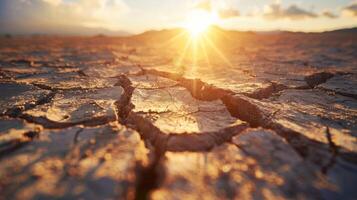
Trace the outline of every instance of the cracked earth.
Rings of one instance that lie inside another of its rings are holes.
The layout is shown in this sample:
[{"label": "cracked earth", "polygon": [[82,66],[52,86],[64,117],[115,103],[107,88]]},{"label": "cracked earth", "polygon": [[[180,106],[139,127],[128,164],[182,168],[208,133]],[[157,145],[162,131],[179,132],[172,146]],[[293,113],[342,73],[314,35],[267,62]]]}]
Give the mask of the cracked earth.
[{"label": "cracked earth", "polygon": [[315,34],[258,35],[246,34],[231,42],[231,47],[222,47],[225,59],[209,51],[206,55],[209,59],[198,59],[193,66],[190,59],[182,58],[180,49],[176,45],[152,44],[156,37],[143,35],[126,38],[95,37],[89,38],[30,37],[24,38],[0,38],[0,199],[344,199],[357,199],[357,163],[357,37],[352,35]]}]

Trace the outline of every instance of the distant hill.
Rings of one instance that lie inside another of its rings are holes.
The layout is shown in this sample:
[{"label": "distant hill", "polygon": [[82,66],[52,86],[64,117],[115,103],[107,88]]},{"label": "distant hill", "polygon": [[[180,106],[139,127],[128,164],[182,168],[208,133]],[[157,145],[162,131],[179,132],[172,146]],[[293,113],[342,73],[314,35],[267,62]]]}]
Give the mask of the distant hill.
[{"label": "distant hill", "polygon": [[[320,32],[297,32],[280,30],[270,31],[248,31],[228,30],[224,29],[218,26],[212,26],[211,29],[218,33],[233,34],[245,34],[252,35],[250,34],[267,35],[288,34],[309,34],[332,33],[336,33],[353,34],[357,33],[357,27],[351,28],[339,29],[330,31]],[[171,38],[173,36],[185,31],[184,29],[180,28],[175,28],[177,29],[173,29],[153,30],[147,31],[140,34],[131,36],[131,37],[147,39],[157,37],[167,38]]]},{"label": "distant hill", "polygon": [[[31,26],[20,29],[8,25],[0,29],[0,35],[9,35],[9,33],[12,35],[53,35],[62,36],[60,35],[69,36],[98,36],[96,35],[105,36],[116,36],[129,38],[137,40],[138,42],[143,41],[148,41],[153,40],[157,41],[157,39],[163,40],[172,38],[178,35],[188,34],[184,28],[177,28],[157,30],[151,30],[138,34],[134,34],[124,31],[113,31],[103,28],[95,28],[75,26],[48,26],[44,29],[43,27],[39,26]],[[292,34],[357,34],[357,27],[341,29],[334,30],[330,31],[320,32],[297,32],[280,30],[266,31],[248,31],[230,30],[224,29],[218,26],[211,26],[210,29],[217,35],[223,34],[226,35],[232,35],[239,34],[240,36],[245,35],[269,35]],[[0,26],[2,25],[0,22]]]},{"label": "distant hill", "polygon": [[357,34],[357,27],[355,27],[353,28],[340,29],[336,30],[323,32],[324,33],[338,33],[353,34]]},{"label": "distant hill", "polygon": [[130,36],[128,37],[141,40],[147,40],[149,39],[158,37],[163,38],[170,38],[174,37],[174,36],[184,32],[185,30],[181,28],[173,28],[175,29],[170,29],[154,30],[146,31],[140,34]]},{"label": "distant hill", "polygon": [[26,26],[18,27],[14,26],[11,24],[2,24],[0,20],[0,26],[2,26],[2,28],[0,28],[0,34],[23,35],[55,35],[62,36],[60,35],[69,36],[93,36],[97,35],[118,36],[126,36],[131,35],[131,33],[124,31],[113,31],[103,28],[95,28],[79,26],[48,26],[44,27],[39,25],[37,26]]},{"label": "distant hill", "polygon": [[277,30],[271,31],[267,31],[255,32],[256,34],[263,35],[269,35],[286,34],[323,34],[330,33],[341,34],[339,33],[348,34],[353,34],[357,33],[357,27],[353,27],[355,28],[336,29],[336,30],[320,32],[307,32],[291,31]]},{"label": "distant hill", "polygon": [[[153,30],[147,31],[140,34],[136,35],[129,36],[129,38],[134,40],[138,42],[152,42],[163,41],[167,41],[180,38],[189,37],[189,33],[183,28],[173,28],[175,29],[171,29]],[[216,38],[227,38],[227,36],[240,34],[240,36],[245,35],[250,35],[255,34],[255,33],[251,31],[247,31],[227,30],[223,29],[218,26],[212,26],[208,29],[212,30],[208,32],[211,32],[210,37],[211,39]]]}]

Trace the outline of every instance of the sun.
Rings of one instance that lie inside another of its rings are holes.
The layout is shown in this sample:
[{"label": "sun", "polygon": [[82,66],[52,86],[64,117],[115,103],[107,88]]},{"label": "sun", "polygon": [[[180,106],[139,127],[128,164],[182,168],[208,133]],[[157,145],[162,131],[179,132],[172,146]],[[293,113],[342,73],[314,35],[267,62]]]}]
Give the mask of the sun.
[{"label": "sun", "polygon": [[208,27],[216,23],[218,19],[217,15],[215,13],[202,10],[193,10],[188,14],[187,19],[185,25],[186,30],[190,33],[191,37],[196,38],[200,36],[202,34],[207,31]]}]

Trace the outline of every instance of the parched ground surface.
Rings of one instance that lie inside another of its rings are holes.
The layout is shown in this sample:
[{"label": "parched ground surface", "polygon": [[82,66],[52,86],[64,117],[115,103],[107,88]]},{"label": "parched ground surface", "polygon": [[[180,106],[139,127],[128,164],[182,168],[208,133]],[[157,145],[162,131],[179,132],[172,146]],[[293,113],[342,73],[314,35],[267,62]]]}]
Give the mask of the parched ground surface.
[{"label": "parched ground surface", "polygon": [[89,37],[85,38],[34,37],[22,38],[0,38],[0,199],[357,199],[357,36],[343,34],[290,34],[270,35],[238,34],[227,40],[216,39],[210,47],[199,47],[197,51],[188,51],[183,47],[170,42],[161,42],[167,35],[155,35],[159,32],[128,38]]}]

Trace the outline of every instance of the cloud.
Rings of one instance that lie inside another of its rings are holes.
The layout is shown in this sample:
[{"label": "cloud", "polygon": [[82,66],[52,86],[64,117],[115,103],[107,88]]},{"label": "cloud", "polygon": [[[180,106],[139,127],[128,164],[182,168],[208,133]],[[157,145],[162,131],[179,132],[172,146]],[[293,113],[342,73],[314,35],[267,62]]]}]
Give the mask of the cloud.
[{"label": "cloud", "polygon": [[342,13],[348,16],[350,16],[357,17],[357,1],[352,2],[350,5],[349,5],[344,8],[343,9],[342,11],[344,12]]},{"label": "cloud", "polygon": [[34,27],[75,26],[80,26],[96,28],[119,29],[118,25],[118,21],[122,16],[125,13],[129,11],[129,7],[121,0],[79,0],[75,1],[55,0],[5,0],[6,19],[9,25],[28,28],[32,26]]},{"label": "cloud", "polygon": [[203,1],[196,3],[198,4],[195,4],[193,8],[196,9],[200,9],[208,11],[211,11],[212,7],[211,5],[211,1],[205,0],[207,1]]},{"label": "cloud", "polygon": [[220,18],[225,19],[232,18],[240,16],[240,12],[238,10],[232,9],[221,9],[223,10],[219,10],[219,13],[218,11]]},{"label": "cloud", "polygon": [[62,0],[44,0],[42,1],[56,6],[61,4],[62,2]]},{"label": "cloud", "polygon": [[287,8],[283,8],[280,3],[281,2],[277,2],[272,4],[265,6],[263,15],[265,18],[275,20],[280,19],[284,19],[299,20],[309,18],[314,18],[318,17],[318,15],[310,11],[305,10],[301,8],[296,5],[291,5]]},{"label": "cloud", "polygon": [[[223,2],[214,2],[209,0],[204,0],[199,2],[193,6],[193,9],[197,9],[204,10],[210,12],[214,10],[219,15],[221,19],[225,19],[232,18],[240,16],[240,14],[239,10],[231,8],[229,8],[226,6],[223,7],[222,4],[218,4]],[[216,4],[214,3],[218,3]]]},{"label": "cloud", "polygon": [[338,17],[338,16],[331,12],[326,10],[327,11],[323,11],[321,15],[328,18],[333,19],[339,18]]}]

